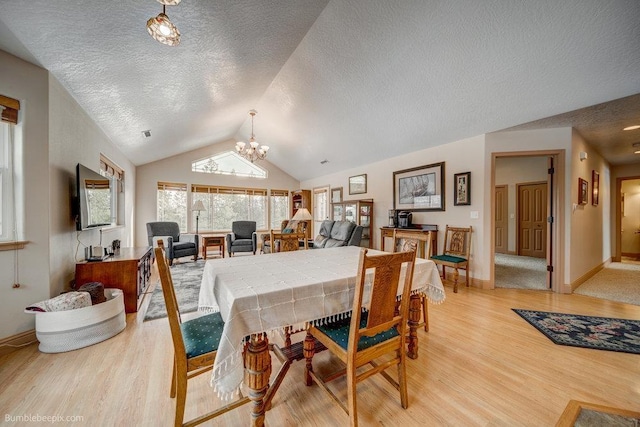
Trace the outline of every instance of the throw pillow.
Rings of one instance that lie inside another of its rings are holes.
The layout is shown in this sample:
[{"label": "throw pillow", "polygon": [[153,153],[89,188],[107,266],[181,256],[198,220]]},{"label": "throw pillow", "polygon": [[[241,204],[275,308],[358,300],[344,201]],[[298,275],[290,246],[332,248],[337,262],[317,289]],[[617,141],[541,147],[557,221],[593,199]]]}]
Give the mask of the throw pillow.
[{"label": "throw pillow", "polygon": [[107,301],[104,292],[104,285],[100,282],[90,282],[86,283],[79,288],[78,291],[84,291],[90,293],[92,305],[95,305]]}]

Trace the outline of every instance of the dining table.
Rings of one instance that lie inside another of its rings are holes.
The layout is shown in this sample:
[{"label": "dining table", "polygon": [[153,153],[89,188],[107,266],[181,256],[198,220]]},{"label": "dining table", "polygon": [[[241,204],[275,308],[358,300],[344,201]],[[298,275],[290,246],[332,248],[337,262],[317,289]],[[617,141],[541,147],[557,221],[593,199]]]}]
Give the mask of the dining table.
[{"label": "dining table", "polygon": [[[228,399],[238,394],[243,383],[248,390],[248,397],[253,401],[252,425],[263,425],[265,412],[281,379],[277,379],[269,390],[271,363],[269,337],[285,328],[289,330],[303,330],[310,324],[330,321],[348,316],[352,308],[360,252],[365,249],[352,246],[284,252],[253,256],[240,256],[206,260],[199,296],[198,310],[202,312],[220,312],[225,323],[212,372],[211,385],[221,398]],[[417,329],[420,321],[421,309],[420,296],[425,295],[431,304],[439,304],[445,300],[445,293],[436,265],[430,260],[416,258],[412,286],[409,315],[408,357],[417,359],[418,349]],[[367,249],[368,255],[385,254],[380,250]]]}]

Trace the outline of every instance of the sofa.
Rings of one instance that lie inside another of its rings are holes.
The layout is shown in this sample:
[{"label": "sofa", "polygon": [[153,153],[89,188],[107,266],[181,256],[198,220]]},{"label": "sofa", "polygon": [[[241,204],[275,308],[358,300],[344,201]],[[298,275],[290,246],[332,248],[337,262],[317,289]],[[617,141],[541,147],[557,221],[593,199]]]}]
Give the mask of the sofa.
[{"label": "sofa", "polygon": [[352,222],[348,221],[342,221],[324,220],[320,227],[319,233],[314,240],[311,247],[314,249],[318,249],[343,246],[359,246],[362,237],[363,227]]}]

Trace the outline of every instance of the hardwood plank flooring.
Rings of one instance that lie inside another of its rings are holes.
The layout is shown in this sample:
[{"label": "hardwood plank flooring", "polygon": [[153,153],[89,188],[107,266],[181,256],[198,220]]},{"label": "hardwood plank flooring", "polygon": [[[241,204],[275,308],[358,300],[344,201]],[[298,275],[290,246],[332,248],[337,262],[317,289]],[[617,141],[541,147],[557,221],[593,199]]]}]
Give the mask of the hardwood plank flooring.
[{"label": "hardwood plank flooring", "polygon": [[[420,347],[418,360],[408,360],[409,409],[402,410],[398,393],[381,378],[374,377],[358,385],[358,411],[361,425],[406,426],[554,426],[570,399],[640,411],[640,355],[593,350],[555,345],[510,309],[521,308],[633,319],[640,319],[640,307],[577,295],[561,295],[548,292],[508,289],[484,290],[461,287],[457,295],[447,286],[447,299],[442,305],[430,305],[430,333],[419,329]],[[90,347],[67,353],[41,354],[34,344],[0,358],[0,425],[30,425],[34,423],[16,421],[16,416],[78,416],[82,419],[72,425],[111,426],[129,425],[148,426],[170,426],[173,422],[175,403],[169,396],[173,352],[167,319],[142,322],[142,313],[128,315],[126,329],[116,337]],[[303,383],[303,362],[295,362],[287,375],[266,418],[268,424],[282,426],[346,425],[349,417],[316,386],[306,387]],[[202,375],[189,383],[186,417],[190,418],[220,403],[209,383],[209,375]],[[249,406],[244,406],[204,425],[249,425]],[[317,371],[329,371],[337,366],[327,351],[313,359]],[[345,388],[343,380],[335,380],[335,389]],[[293,338],[303,339],[300,333]]]}]

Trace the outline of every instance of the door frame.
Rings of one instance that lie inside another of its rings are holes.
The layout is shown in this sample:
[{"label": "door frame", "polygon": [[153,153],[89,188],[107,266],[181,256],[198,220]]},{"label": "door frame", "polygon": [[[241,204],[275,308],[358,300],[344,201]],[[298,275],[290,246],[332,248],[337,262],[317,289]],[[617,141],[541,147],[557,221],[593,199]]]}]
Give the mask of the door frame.
[{"label": "door frame", "polygon": [[621,192],[622,182],[628,180],[635,180],[640,179],[640,176],[630,176],[628,177],[620,177],[616,179],[616,198],[616,208],[617,214],[615,220],[615,229],[616,243],[615,254],[613,254],[612,259],[613,262],[621,262],[622,254],[621,235],[622,229],[621,220],[623,213],[621,207],[622,198]]},{"label": "door frame", "polygon": [[550,276],[552,285],[551,290],[557,293],[571,293],[570,287],[567,289],[564,283],[564,242],[565,216],[564,212],[565,190],[565,150],[542,150],[540,151],[529,151],[495,152],[491,153],[490,194],[490,240],[489,289],[495,289],[495,177],[496,159],[502,157],[554,157],[554,179],[551,181],[548,174],[548,196],[553,203],[551,203],[552,209],[551,215],[555,219],[547,228],[547,257],[551,257],[546,261],[554,266]]}]

